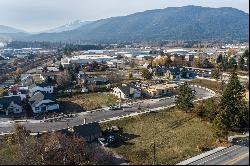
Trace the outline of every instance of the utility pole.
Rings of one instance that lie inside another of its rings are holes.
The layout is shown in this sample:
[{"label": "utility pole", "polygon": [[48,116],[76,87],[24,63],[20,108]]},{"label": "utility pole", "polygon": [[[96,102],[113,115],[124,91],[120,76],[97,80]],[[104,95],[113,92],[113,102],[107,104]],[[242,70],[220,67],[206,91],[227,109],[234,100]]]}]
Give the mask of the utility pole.
[{"label": "utility pole", "polygon": [[156,150],[155,137],[156,132],[155,131],[155,122],[156,112],[153,111],[152,113],[154,114],[153,128],[153,165],[156,165]]}]

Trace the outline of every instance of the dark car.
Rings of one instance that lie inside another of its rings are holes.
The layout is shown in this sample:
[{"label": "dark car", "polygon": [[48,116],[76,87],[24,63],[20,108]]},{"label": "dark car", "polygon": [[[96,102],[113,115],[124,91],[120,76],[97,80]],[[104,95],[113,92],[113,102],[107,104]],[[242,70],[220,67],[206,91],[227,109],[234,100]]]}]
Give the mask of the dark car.
[{"label": "dark car", "polygon": [[112,110],[120,110],[122,108],[119,106],[110,106],[109,109]]}]

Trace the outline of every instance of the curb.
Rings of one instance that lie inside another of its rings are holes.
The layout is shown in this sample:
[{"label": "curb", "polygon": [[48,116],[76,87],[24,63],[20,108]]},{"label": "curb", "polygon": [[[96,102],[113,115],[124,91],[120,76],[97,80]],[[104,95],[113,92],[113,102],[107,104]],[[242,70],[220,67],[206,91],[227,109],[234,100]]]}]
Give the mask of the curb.
[{"label": "curb", "polygon": [[[190,163],[196,162],[204,158],[219,152],[230,147],[232,146],[230,146],[228,147],[218,147],[209,151],[205,152],[190,158],[181,162],[175,165],[185,165],[192,164]],[[203,154],[204,156],[201,155]],[[203,157],[200,157],[201,156]]]}]

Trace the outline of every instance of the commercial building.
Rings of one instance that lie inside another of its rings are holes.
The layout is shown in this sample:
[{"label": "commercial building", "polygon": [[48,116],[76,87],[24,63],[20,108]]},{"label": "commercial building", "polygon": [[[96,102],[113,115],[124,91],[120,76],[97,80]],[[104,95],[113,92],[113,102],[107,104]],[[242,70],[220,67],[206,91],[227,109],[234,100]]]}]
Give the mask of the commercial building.
[{"label": "commercial building", "polygon": [[70,63],[76,63],[82,65],[88,64],[95,61],[99,63],[104,63],[108,61],[113,60],[115,57],[110,56],[101,54],[95,54],[91,55],[89,54],[87,55],[82,55],[74,56],[70,58],[69,57],[63,58],[61,61],[61,65],[62,63],[63,67],[67,67]]}]

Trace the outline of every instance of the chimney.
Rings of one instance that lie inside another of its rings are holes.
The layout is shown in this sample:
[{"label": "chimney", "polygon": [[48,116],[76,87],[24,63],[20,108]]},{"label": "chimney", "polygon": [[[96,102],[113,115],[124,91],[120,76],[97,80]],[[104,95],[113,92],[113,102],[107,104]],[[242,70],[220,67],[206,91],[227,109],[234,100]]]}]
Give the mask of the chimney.
[{"label": "chimney", "polygon": [[83,124],[86,124],[86,118],[84,118],[84,120]]}]

